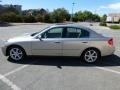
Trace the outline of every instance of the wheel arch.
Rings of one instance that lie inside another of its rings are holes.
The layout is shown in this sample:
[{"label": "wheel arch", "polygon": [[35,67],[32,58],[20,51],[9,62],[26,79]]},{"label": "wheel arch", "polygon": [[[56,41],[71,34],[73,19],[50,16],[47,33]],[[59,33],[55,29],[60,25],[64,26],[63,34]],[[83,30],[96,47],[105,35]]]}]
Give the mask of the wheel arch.
[{"label": "wheel arch", "polygon": [[93,49],[99,52],[99,53],[101,57],[101,53],[100,49],[99,49],[95,47],[90,47],[86,48],[86,49],[82,51],[81,56],[86,52],[84,51],[90,50],[88,49]]},{"label": "wheel arch", "polygon": [[6,49],[6,55],[7,57],[9,53],[8,53],[10,48],[13,47],[17,47],[21,48],[24,52],[26,55],[26,53],[25,49],[21,46],[16,44],[15,44],[8,46]]}]

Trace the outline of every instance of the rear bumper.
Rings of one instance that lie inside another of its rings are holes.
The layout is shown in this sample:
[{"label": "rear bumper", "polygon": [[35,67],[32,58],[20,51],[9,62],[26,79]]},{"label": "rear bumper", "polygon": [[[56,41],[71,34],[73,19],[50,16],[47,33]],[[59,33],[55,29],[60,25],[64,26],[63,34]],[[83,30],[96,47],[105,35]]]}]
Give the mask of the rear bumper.
[{"label": "rear bumper", "polygon": [[103,49],[101,52],[101,56],[108,56],[114,54],[115,50],[115,46],[108,46],[104,48]]}]

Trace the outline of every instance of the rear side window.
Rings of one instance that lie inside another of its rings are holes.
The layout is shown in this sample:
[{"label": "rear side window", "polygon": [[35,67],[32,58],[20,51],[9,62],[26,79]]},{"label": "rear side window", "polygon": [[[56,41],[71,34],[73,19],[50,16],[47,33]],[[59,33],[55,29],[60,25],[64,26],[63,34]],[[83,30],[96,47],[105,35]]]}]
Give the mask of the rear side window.
[{"label": "rear side window", "polygon": [[82,28],[81,33],[82,33],[80,37],[81,38],[88,38],[89,36],[89,32],[87,30],[83,30]]},{"label": "rear side window", "polygon": [[78,28],[67,28],[66,38],[85,38],[89,37],[89,32],[85,30]]}]

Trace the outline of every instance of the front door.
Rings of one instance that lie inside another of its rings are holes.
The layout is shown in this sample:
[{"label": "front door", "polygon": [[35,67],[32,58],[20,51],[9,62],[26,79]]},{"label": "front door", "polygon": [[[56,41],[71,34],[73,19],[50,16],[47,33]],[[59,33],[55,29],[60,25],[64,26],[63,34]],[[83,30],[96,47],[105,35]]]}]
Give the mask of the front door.
[{"label": "front door", "polygon": [[61,56],[62,54],[62,43],[63,45],[62,38],[63,28],[59,27],[55,27],[57,28],[52,28],[41,34],[41,40],[37,39],[33,42],[32,43],[32,54],[35,55],[42,55],[45,56],[43,55],[48,56]]}]

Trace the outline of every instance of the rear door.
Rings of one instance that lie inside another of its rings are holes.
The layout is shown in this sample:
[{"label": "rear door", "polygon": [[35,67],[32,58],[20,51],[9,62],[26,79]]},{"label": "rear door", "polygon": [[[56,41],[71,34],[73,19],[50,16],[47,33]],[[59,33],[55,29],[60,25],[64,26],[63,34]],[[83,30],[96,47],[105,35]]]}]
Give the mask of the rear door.
[{"label": "rear door", "polygon": [[81,52],[87,47],[88,47],[89,32],[85,30],[79,28],[71,27],[67,27],[66,30],[66,34],[64,38],[63,45],[63,56],[80,56]]}]

